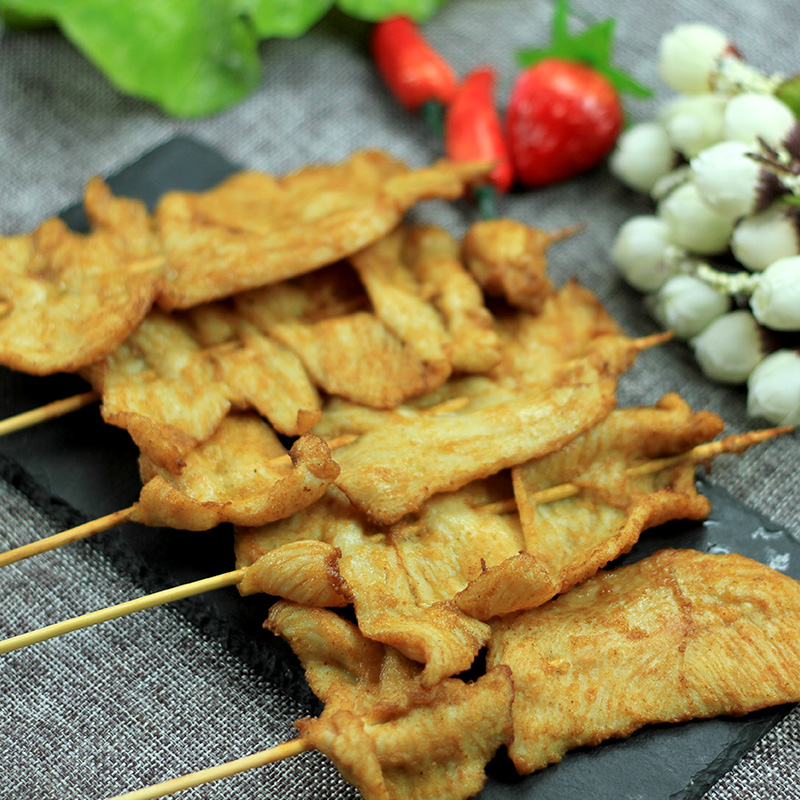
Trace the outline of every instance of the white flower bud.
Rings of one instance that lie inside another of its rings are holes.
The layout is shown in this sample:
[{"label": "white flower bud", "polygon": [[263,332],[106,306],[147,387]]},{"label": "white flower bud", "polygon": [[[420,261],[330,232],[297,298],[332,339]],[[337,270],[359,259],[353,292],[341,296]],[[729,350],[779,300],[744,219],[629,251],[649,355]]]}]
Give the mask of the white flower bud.
[{"label": "white flower bud", "polygon": [[729,310],[730,302],[729,298],[696,278],[688,275],[678,275],[668,279],[658,293],[647,298],[647,304],[652,315],[665,329],[673,331],[677,339],[689,339],[699,333],[710,323]]},{"label": "white flower bud", "polygon": [[704,23],[687,23],[678,26],[662,38],[659,51],[659,70],[662,80],[669,86],[677,91],[692,94],[708,92],[710,88],[709,79],[717,58],[730,48],[730,43],[724,33],[712,26]]},{"label": "white flower bud", "polygon": [[620,135],[609,161],[609,167],[612,174],[630,188],[645,193],[649,193],[657,180],[670,171],[675,164],[676,156],[670,145],[666,132],[662,126],[654,122],[646,122],[631,127]]},{"label": "white flower bud", "polygon": [[730,244],[733,253],[738,262],[750,270],[761,272],[776,260],[800,253],[800,243],[796,223],[786,215],[785,209],[778,204],[764,211],[745,217],[736,225],[733,231]]},{"label": "white flower bud", "polygon": [[748,414],[753,417],[761,417],[776,425],[800,425],[800,354],[794,350],[783,349],[766,356],[756,367],[750,375],[747,382],[748,389],[747,406]]},{"label": "white flower bud", "polygon": [[725,95],[708,93],[679,98],[670,104],[658,115],[664,125],[671,146],[689,160],[706,148],[722,140],[724,136],[724,112],[728,99]]},{"label": "white flower bud", "polygon": [[792,256],[780,259],[772,264],[761,274],[757,285],[750,299],[750,304],[754,315],[761,324],[771,329],[781,331],[791,331],[800,330],[800,256]]},{"label": "white flower bud", "polygon": [[795,118],[791,109],[773,95],[758,93],[743,93],[731,98],[724,111],[724,134],[726,139],[740,141],[751,144],[762,138],[770,145],[777,146],[787,137],[795,122]]},{"label": "white flower bud", "polygon": [[738,310],[723,315],[714,320],[697,336],[691,342],[698,363],[705,374],[713,380],[724,383],[737,384],[744,383],[764,355],[759,326],[751,313],[745,310]]},{"label": "white flower bud", "polygon": [[682,164],[667,173],[657,180],[650,192],[652,199],[658,203],[675,190],[678,186],[691,181],[692,177],[691,169],[689,164]]},{"label": "white flower bud", "polygon": [[693,182],[688,182],[679,186],[659,203],[658,211],[668,223],[671,240],[677,245],[696,254],[713,255],[726,250],[733,226],[732,218],[713,211],[701,198],[697,188]]},{"label": "white flower bud", "polygon": [[753,209],[756,199],[760,165],[747,154],[753,152],[752,146],[736,141],[724,141],[705,149],[690,162],[695,184],[702,200],[715,212],[734,219],[745,215]]},{"label": "white flower bud", "polygon": [[670,243],[668,237],[668,226],[664,220],[654,215],[641,215],[630,218],[620,227],[611,250],[611,258],[629,284],[641,292],[652,292],[660,288],[674,270],[663,257]]}]

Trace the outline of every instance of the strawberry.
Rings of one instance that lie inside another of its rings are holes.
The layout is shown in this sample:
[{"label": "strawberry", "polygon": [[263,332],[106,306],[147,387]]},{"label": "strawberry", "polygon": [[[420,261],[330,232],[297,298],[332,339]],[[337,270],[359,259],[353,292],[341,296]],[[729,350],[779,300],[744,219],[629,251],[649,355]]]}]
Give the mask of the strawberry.
[{"label": "strawberry", "polygon": [[521,63],[527,67],[516,79],[508,104],[506,118],[507,139],[518,183],[527,186],[541,186],[576,176],[599,164],[613,147],[623,126],[624,116],[619,93],[625,91],[648,97],[649,91],[609,64],[614,21],[606,20],[575,36],[570,35],[568,28],[569,9],[566,0],[561,0],[556,6],[553,22],[552,44],[547,49],[526,51],[519,54]]}]

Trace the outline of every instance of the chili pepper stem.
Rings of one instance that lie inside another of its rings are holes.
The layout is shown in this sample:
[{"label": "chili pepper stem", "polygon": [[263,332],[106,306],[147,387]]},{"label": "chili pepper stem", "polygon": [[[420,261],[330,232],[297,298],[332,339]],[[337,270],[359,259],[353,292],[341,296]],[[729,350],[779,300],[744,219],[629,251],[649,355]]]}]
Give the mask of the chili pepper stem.
[{"label": "chili pepper stem", "polygon": [[441,101],[433,99],[423,103],[421,107],[421,113],[426,124],[437,140],[443,140],[445,132],[445,106]]},{"label": "chili pepper stem", "polygon": [[486,220],[494,219],[498,217],[497,204],[497,190],[492,184],[488,183],[475,187],[471,190],[478,208],[481,219]]}]

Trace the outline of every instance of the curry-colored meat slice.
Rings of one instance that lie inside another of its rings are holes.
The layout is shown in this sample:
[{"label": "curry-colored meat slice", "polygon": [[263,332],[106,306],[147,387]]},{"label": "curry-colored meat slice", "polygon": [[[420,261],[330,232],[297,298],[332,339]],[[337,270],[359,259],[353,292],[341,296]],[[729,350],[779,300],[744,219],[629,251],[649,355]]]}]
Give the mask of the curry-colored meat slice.
[{"label": "curry-colored meat slice", "polygon": [[143,454],[155,463],[173,472],[180,471],[189,452],[200,443],[208,439],[231,408],[228,387],[217,378],[214,362],[178,320],[154,309],[121,346],[88,373],[96,389],[102,393],[102,416],[107,423],[126,429]]},{"label": "curry-colored meat slice", "polygon": [[60,219],[49,219],[30,234],[0,238],[0,363],[17,370],[42,375],[60,372],[75,372],[112,352],[136,327],[148,312],[162,284],[164,261],[145,206],[138,201],[113,196],[105,183],[96,177],[86,187],[85,204],[93,229],[87,234],[72,232]]},{"label": "curry-colored meat slice", "polygon": [[445,230],[431,226],[403,226],[350,258],[366,288],[378,316],[402,341],[409,343],[428,362],[447,361],[455,372],[485,372],[500,359],[500,349],[491,314],[485,307],[481,290],[459,261],[458,244]]},{"label": "curry-colored meat slice", "polygon": [[688,550],[664,550],[635,564],[601,573],[540,608],[497,621],[487,657],[487,667],[510,666],[514,680],[514,740],[508,751],[519,773],[528,773],[560,760],[568,750],[626,736],[645,725],[732,714],[738,715],[773,705],[800,701],[800,583],[770,568],[736,554],[714,555]]},{"label": "curry-colored meat slice", "polygon": [[237,586],[242,596],[261,593],[290,600],[304,605],[324,608],[348,606],[353,599],[338,569],[338,561],[342,551],[326,542],[310,539],[299,539],[278,546],[256,557]]},{"label": "curry-colored meat slice", "polygon": [[468,268],[487,294],[503,297],[513,305],[535,314],[540,312],[544,303],[553,291],[553,286],[547,275],[546,250],[561,235],[551,234],[510,219],[484,220],[473,224],[466,233],[462,243],[462,256]]},{"label": "curry-colored meat slice", "polygon": [[451,677],[433,685],[422,684],[420,667],[391,648],[366,639],[355,626],[326,610],[314,609],[280,601],[272,608],[266,626],[289,642],[305,669],[311,689],[326,705],[320,718],[300,720],[298,727],[309,744],[331,758],[345,778],[356,786],[366,800],[460,800],[478,792],[486,781],[485,766],[499,747],[510,740],[510,709],[513,693],[510,671],[504,667],[495,668],[471,684]]},{"label": "curry-colored meat slice", "polygon": [[212,303],[196,307],[182,314],[179,318],[188,324],[192,334],[203,347],[209,348],[209,354],[216,366],[217,377],[227,386],[231,403],[237,409],[254,408],[271,423],[277,432],[287,436],[297,436],[308,432],[321,418],[321,398],[302,363],[295,353],[259,330],[228,306],[221,303]]},{"label": "curry-colored meat slice", "polygon": [[615,380],[601,377],[592,384],[575,384],[540,392],[523,393],[508,401],[438,417],[421,415],[403,424],[389,425],[366,432],[358,440],[339,449],[336,458],[342,469],[336,483],[371,520],[381,524],[390,524],[419,509],[427,499],[436,493],[455,490],[475,479],[486,477],[508,467],[556,450],[608,415],[615,403]]},{"label": "curry-colored meat slice", "polygon": [[454,199],[462,195],[467,185],[486,173],[487,165],[439,163],[424,169],[410,170],[389,156],[375,151],[360,152],[341,164],[311,167],[279,179],[253,172],[238,173],[215,189],[200,194],[172,192],[162,198],[155,215],[169,267],[169,279],[157,301],[163,309],[186,308],[308,272],[344,258],[379,239],[398,225],[406,211],[420,199]]},{"label": "curry-colored meat slice", "polygon": [[231,414],[224,419],[212,436],[189,453],[182,473],[178,476],[158,466],[145,456],[140,457],[140,469],[143,487],[132,519],[148,525],[190,530],[206,530],[224,522],[242,525],[260,525],[289,516],[315,502],[324,494],[338,470],[327,445],[315,436],[307,435],[297,440],[288,455],[274,432],[261,418],[253,414]]},{"label": "curry-colored meat slice", "polygon": [[563,373],[569,362],[586,355],[590,346],[598,337],[623,334],[618,325],[608,314],[594,293],[573,280],[546,297],[540,310],[536,314],[520,311],[497,315],[497,323],[502,343],[502,359],[491,374],[494,379],[516,385],[539,385],[555,382]]}]

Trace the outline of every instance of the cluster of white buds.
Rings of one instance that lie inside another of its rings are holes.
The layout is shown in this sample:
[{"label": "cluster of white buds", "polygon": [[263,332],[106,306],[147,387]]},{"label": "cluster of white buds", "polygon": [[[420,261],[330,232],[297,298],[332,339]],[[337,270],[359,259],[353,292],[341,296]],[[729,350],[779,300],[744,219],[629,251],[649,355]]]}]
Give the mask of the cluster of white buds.
[{"label": "cluster of white buds", "polygon": [[743,60],[725,34],[704,22],[681,25],[662,38],[658,67],[663,81],[678,94],[658,111],[653,120],[631,126],[620,138],[609,162],[612,173],[631,189],[652,196],[655,213],[633,217],[621,226],[612,249],[612,259],[629,284],[646,295],[645,304],[658,322],[689,343],[703,372],[715,381],[748,385],[748,412],[777,424],[800,424],[800,352],[792,348],[800,346],[800,125],[791,104],[792,90],[800,97],[800,79],[763,74]]}]

